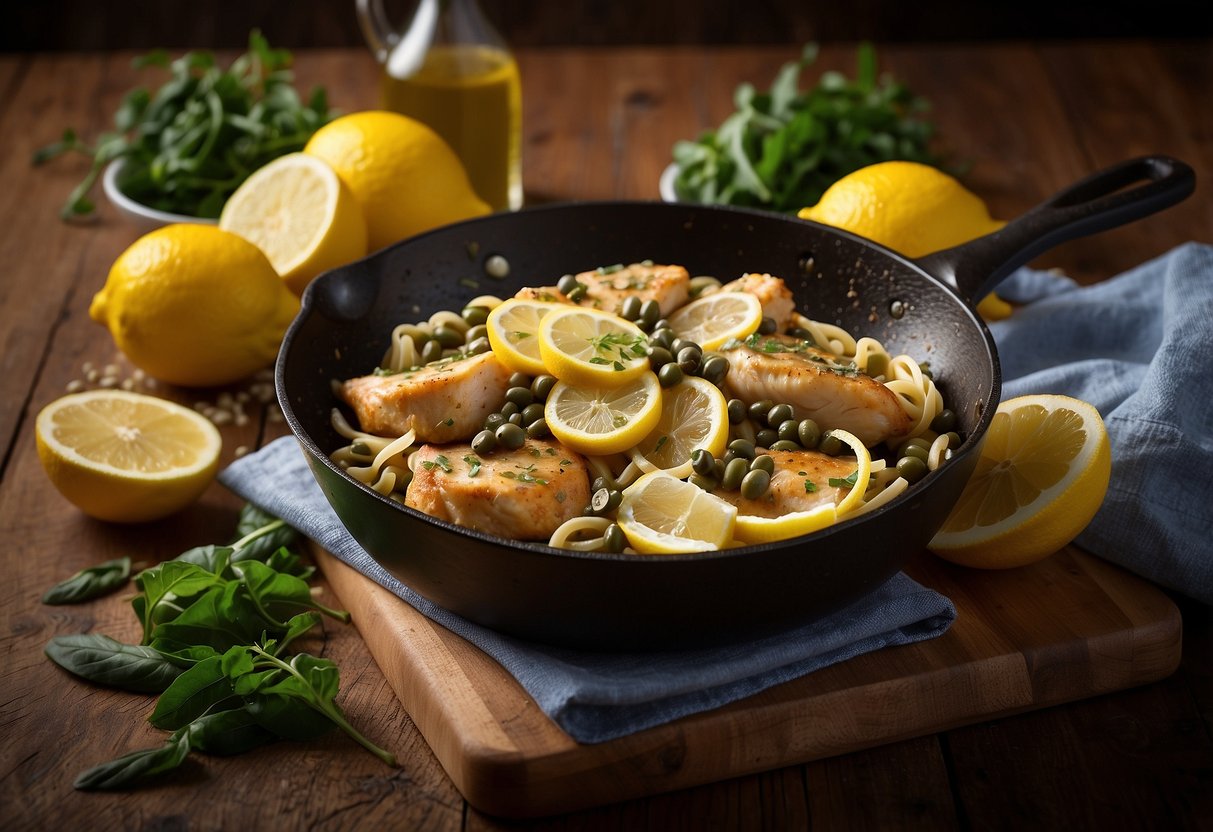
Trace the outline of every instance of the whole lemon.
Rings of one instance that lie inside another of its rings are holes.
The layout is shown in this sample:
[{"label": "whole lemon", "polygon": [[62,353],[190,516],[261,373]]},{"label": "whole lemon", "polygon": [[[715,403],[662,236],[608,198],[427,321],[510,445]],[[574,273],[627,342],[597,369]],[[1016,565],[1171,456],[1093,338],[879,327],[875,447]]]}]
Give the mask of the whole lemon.
[{"label": "whole lemon", "polygon": [[864,167],[840,179],[827,189],[818,203],[799,212],[798,217],[851,231],[912,258],[958,245],[1001,228],[1005,223],[992,219],[985,204],[953,177],[931,166],[907,161],[890,161]]},{"label": "whole lemon", "polygon": [[475,194],[459,158],[440,136],[425,124],[399,114],[383,111],[364,111],[341,117],[320,128],[305,145],[304,152],[326,161],[346,184],[365,213],[369,250],[376,250],[400,240],[443,225],[489,213],[491,208]]},{"label": "whole lemon", "polygon": [[206,224],[171,224],[137,239],[113,264],[104,287],[94,297],[89,310],[90,317],[108,328],[118,348],[138,367],[158,379],[181,386],[198,387],[225,384],[238,380],[273,362],[287,327],[300,307],[298,299],[279,278],[267,258],[255,245],[234,234]]}]

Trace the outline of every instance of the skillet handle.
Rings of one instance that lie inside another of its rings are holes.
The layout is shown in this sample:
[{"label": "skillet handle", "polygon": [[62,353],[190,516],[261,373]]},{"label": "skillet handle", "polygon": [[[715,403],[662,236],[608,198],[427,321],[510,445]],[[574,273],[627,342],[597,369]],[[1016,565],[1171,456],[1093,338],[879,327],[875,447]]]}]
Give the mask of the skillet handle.
[{"label": "skillet handle", "polygon": [[971,306],[984,297],[1014,270],[1045,251],[1063,242],[1113,228],[1154,213],[1180,202],[1194,191],[1196,174],[1186,163],[1167,156],[1153,155],[1126,161],[1093,174],[1069,186],[999,230],[959,246],[930,254],[916,261],[924,270],[955,287],[963,300]]}]

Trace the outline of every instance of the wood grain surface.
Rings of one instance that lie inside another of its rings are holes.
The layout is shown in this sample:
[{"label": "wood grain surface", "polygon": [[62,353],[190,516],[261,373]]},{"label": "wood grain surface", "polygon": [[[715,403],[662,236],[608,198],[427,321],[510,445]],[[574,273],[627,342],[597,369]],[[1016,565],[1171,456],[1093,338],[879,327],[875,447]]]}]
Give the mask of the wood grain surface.
[{"label": "wood grain surface", "polygon": [[[156,787],[127,794],[84,794],[70,788],[75,775],[88,766],[159,740],[146,721],[152,699],[102,689],[68,677],[43,657],[42,648],[55,635],[92,631],[130,639],[136,625],[125,598],[117,596],[70,608],[40,605],[44,589],[77,570],[125,553],[148,565],[195,545],[229,538],[239,502],[218,485],[178,517],[135,528],[92,522],[63,501],[43,475],[34,451],[33,420],[38,410],[85,376],[84,362],[132,374],[105,331],[87,318],[87,307],[114,258],[138,236],[103,203],[96,223],[64,225],[56,212],[86,167],[80,158],[31,169],[30,154],[71,126],[90,138],[105,128],[124,91],[147,78],[130,69],[131,53],[0,56],[0,125],[6,149],[0,161],[0,442],[0,526],[6,534],[0,604],[0,829],[514,829],[466,804],[407,714],[354,627],[329,624],[309,647],[342,668],[341,704],[353,722],[401,760],[392,770],[338,734],[307,744],[278,744],[235,758],[198,758]],[[526,825],[537,829],[815,829],[1213,828],[1213,630],[1208,608],[1174,595],[1183,615],[1184,655],[1178,672],[1153,684],[761,773],[552,817]],[[931,101],[941,143],[970,164],[966,180],[1003,217],[1014,215],[1095,168],[1145,151],[1171,153],[1194,165],[1200,179],[1195,197],[1164,215],[1050,252],[1037,265],[1061,267],[1085,283],[1105,279],[1192,239],[1208,243],[1213,235],[1213,134],[1207,91],[1213,88],[1213,47],[1205,40],[1182,42],[1077,42],[881,46],[884,63]],[[738,81],[768,85],[787,48],[523,49],[525,182],[529,202],[603,197],[656,198],[656,173],[668,162],[671,142],[720,124]],[[301,86],[324,83],[335,105],[348,112],[375,104],[375,68],[362,50],[301,52],[296,69]],[[283,425],[259,410],[250,424],[223,427],[225,462],[283,432]],[[159,386],[150,391],[187,403],[215,399],[220,391],[186,391]],[[851,48],[824,49],[821,67],[851,67]],[[1049,669],[1064,682],[1065,660]]]}]

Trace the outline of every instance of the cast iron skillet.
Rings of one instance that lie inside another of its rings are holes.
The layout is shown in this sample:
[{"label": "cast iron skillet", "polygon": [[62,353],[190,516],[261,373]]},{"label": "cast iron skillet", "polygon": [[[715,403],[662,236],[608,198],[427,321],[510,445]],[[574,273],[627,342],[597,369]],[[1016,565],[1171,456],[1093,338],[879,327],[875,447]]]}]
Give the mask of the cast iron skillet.
[{"label": "cast iron skillet", "polygon": [[[1194,188],[1194,171],[1178,160],[1156,156],[1124,162],[1067,188],[996,233],[915,262],[858,237],[831,228],[767,212],[657,203],[619,202],[555,205],[464,222],[413,238],[316,279],[304,294],[302,311],[287,333],[275,370],[279,402],[324,493],[354,538],[385,568],[420,594],[467,619],[525,639],[592,649],[653,649],[682,648],[755,638],[832,612],[881,585],[932,538],[968,478],[1000,395],[1000,373],[993,340],[972,307],[1012,270],[1055,244],[1143,217],[1184,199]],[[497,538],[441,521],[393,502],[345,475],[327,456],[344,442],[330,426],[331,380],[366,374],[380,362],[394,324],[421,319],[440,309],[460,310],[471,297],[485,292],[507,297],[523,286],[553,285],[562,274],[647,259],[730,280],[746,272],[768,272],[786,279],[805,315],[881,339],[892,354],[906,352],[929,363],[966,440],[955,457],[884,508],[803,538],[719,552],[677,556],[646,556],[579,553]],[[492,255],[505,256],[511,271],[500,281],[485,276],[484,263]]]}]

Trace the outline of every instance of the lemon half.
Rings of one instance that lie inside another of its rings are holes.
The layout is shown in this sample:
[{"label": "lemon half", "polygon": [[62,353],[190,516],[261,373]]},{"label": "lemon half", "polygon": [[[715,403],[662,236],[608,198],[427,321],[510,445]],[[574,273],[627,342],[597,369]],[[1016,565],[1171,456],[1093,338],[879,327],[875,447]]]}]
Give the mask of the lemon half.
[{"label": "lemon half", "polygon": [[1111,452],[1106,430],[1098,411],[1090,404],[1066,396],[1041,394],[1019,397],[1000,404],[988,430],[978,464],[955,507],[928,547],[943,558],[963,565],[984,568],[1009,568],[1040,560],[1066,545],[1086,527],[1103,502],[1110,480]]},{"label": "lemon half", "polygon": [[320,273],[360,258],[367,253],[366,222],[360,207],[351,193],[328,164],[317,158],[300,152],[278,158],[253,173],[229,198],[219,219],[219,227],[237,234],[256,245],[267,257],[277,273],[293,292],[300,295],[309,282]]},{"label": "lemon half", "polygon": [[737,514],[736,507],[722,499],[665,472],[646,473],[624,491],[616,519],[633,549],[643,554],[673,554],[717,550],[725,547],[732,541]]},{"label": "lemon half", "polygon": [[196,500],[214,479],[222,443],[219,432],[206,418],[180,405],[150,396],[117,390],[95,390],[61,397],[44,407],[35,421],[35,435],[39,457],[54,486],[61,494],[87,514],[100,519],[119,522],[139,522],[157,519],[178,511]]}]

